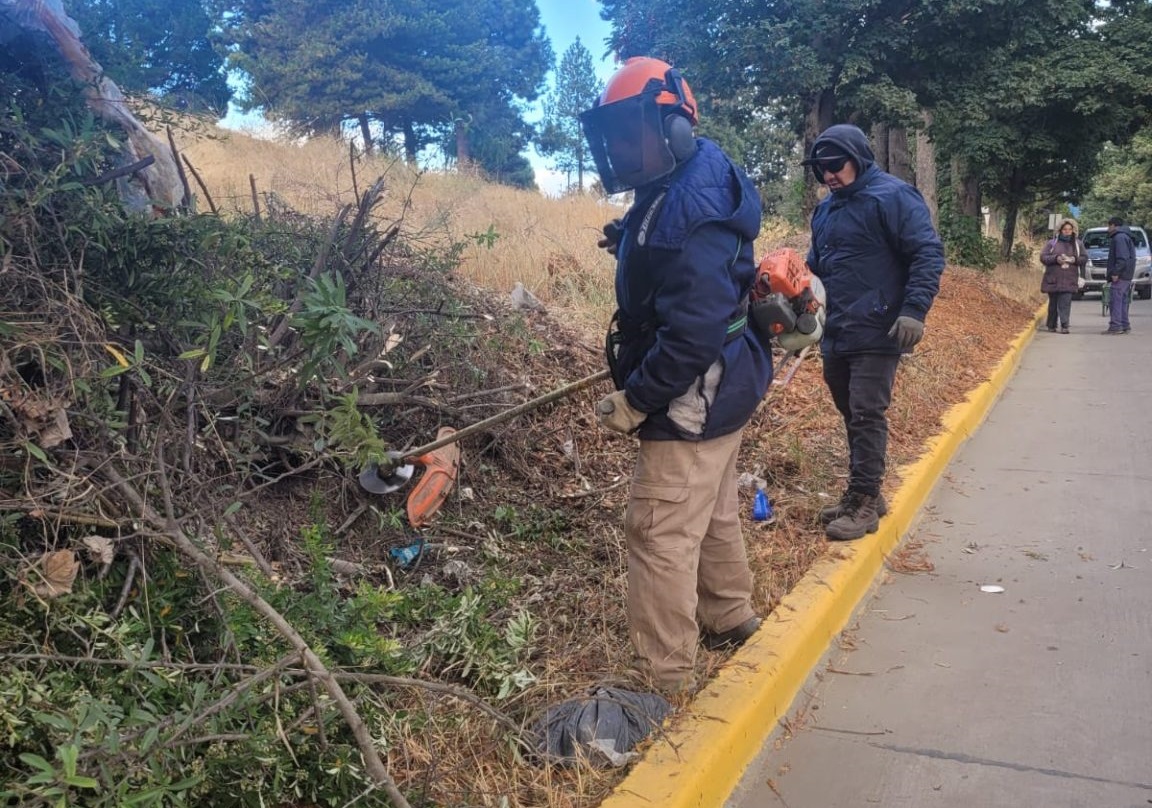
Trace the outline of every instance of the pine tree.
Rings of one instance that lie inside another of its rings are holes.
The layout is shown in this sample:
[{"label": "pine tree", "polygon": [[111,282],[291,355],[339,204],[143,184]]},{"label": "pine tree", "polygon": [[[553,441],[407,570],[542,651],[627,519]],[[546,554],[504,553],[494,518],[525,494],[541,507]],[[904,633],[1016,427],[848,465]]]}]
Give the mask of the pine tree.
[{"label": "pine tree", "polygon": [[592,107],[604,87],[596,76],[591,54],[577,37],[564,53],[555,77],[555,87],[543,104],[543,119],[537,147],[542,156],[554,158],[553,167],[567,175],[569,189],[573,171],[577,178],[576,187],[584,189],[584,170],[594,168],[579,121],[580,113]]},{"label": "pine tree", "polygon": [[[427,143],[438,143],[462,121],[485,119],[489,106],[515,110],[517,102],[535,100],[554,56],[542,32],[535,0],[357,0],[321,5],[311,0],[223,0],[232,4],[228,37],[235,47],[233,62],[251,81],[243,102],[248,109],[263,108],[267,114],[302,132],[337,131],[349,120],[388,144],[398,137],[410,162]],[[465,139],[476,129],[460,131]]]},{"label": "pine tree", "polygon": [[150,95],[195,110],[211,110],[223,116],[232,94],[226,79],[224,54],[217,51],[217,24],[202,0],[65,0],[66,11],[77,22],[84,42],[94,59],[124,92]]}]

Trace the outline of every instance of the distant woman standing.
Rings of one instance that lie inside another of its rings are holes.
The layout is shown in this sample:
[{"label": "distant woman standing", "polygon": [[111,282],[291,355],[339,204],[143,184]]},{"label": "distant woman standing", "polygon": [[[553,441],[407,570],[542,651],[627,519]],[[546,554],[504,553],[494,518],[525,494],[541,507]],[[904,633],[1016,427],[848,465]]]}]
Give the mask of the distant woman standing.
[{"label": "distant woman standing", "polygon": [[1049,332],[1055,332],[1059,321],[1061,334],[1068,334],[1072,296],[1078,289],[1080,271],[1087,261],[1087,255],[1082,241],[1078,238],[1077,225],[1072,219],[1065,219],[1061,225],[1057,236],[1049,241],[1042,249],[1040,259],[1045,268],[1040,290],[1049,296],[1046,326]]}]

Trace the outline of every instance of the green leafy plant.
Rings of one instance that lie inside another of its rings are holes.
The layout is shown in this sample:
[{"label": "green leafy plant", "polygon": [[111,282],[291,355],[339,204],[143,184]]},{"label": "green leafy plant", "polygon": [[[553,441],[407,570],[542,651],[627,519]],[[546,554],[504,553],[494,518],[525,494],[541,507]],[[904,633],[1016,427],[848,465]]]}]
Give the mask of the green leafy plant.
[{"label": "green leafy plant", "polygon": [[508,505],[498,506],[494,511],[494,516],[501,530],[510,538],[520,541],[550,541],[568,531],[568,516],[561,510],[546,508],[533,504],[521,509]]},{"label": "green leafy plant", "polygon": [[994,269],[999,261],[999,244],[995,240],[984,237],[981,233],[978,221],[974,218],[951,214],[946,210],[941,210],[941,232],[950,262],[959,265],[986,270]]},{"label": "green leafy plant", "polygon": [[324,370],[342,371],[342,359],[349,359],[358,353],[357,337],[364,332],[379,333],[381,328],[375,323],[357,316],[348,308],[346,288],[343,278],[337,273],[322,273],[317,279],[307,279],[308,289],[301,294],[302,309],[292,319],[299,332],[301,343],[307,352],[307,359],[300,373],[300,384],[305,383]]},{"label": "green leafy plant", "polygon": [[221,339],[235,327],[241,336],[247,336],[250,328],[250,318],[260,312],[260,303],[250,298],[255,279],[251,273],[246,273],[237,280],[227,279],[224,284],[209,290],[209,298],[217,304],[217,308],[211,311],[201,321],[188,321],[183,324],[201,332],[198,341],[202,346],[181,353],[179,359],[201,359],[199,365],[201,372],[206,372],[216,359]]},{"label": "green leafy plant", "polygon": [[1013,245],[1009,259],[1014,266],[1021,269],[1031,265],[1033,257],[1033,252],[1032,248],[1025,244],[1017,243]]},{"label": "green leafy plant", "polygon": [[509,618],[501,629],[494,618],[500,602],[499,588],[490,586],[479,589],[467,588],[459,594],[451,595],[435,587],[425,587],[420,599],[424,605],[417,609],[431,617],[431,625],[416,651],[443,673],[455,675],[481,692],[502,700],[532,684],[536,679],[527,667],[534,650],[536,622],[527,611],[519,610]]},{"label": "green leafy plant", "polygon": [[490,224],[486,231],[467,234],[466,237],[472,241],[478,246],[489,250],[493,248],[501,236],[495,229],[495,224]]},{"label": "green leafy plant", "polygon": [[371,463],[382,463],[386,458],[388,445],[377,433],[375,425],[371,418],[357,408],[358,391],[354,388],[349,393],[333,398],[333,406],[319,413],[302,417],[301,422],[313,424],[319,435],[313,447],[318,451],[331,451],[344,462],[347,468],[360,469]]}]

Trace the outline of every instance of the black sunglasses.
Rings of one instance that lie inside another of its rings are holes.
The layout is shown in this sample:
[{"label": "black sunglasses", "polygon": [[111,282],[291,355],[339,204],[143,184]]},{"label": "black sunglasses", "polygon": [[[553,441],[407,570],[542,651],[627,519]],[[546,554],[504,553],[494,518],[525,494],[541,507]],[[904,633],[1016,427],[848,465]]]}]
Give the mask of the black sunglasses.
[{"label": "black sunglasses", "polygon": [[850,159],[848,156],[841,156],[824,160],[820,160],[815,164],[817,169],[822,173],[836,173],[842,170]]}]

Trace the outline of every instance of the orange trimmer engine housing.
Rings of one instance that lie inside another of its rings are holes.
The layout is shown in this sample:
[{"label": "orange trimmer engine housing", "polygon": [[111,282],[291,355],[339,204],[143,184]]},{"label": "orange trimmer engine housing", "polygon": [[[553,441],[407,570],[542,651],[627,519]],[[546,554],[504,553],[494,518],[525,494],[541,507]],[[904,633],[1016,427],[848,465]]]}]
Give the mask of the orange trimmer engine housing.
[{"label": "orange trimmer engine housing", "polygon": [[814,285],[822,291],[822,287],[798,253],[790,248],[782,248],[769,253],[761,260],[750,296],[750,313],[757,327],[765,334],[776,337],[795,332],[807,335],[813,334],[820,325],[823,302]]}]

